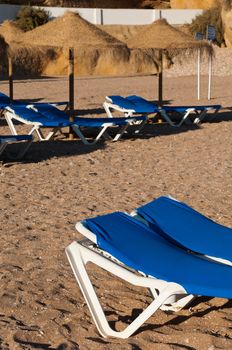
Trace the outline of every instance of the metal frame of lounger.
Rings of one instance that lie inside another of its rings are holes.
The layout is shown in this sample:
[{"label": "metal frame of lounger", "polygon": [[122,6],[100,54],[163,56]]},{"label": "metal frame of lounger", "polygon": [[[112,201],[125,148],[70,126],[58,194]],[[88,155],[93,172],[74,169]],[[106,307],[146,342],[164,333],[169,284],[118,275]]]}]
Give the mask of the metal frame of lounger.
[{"label": "metal frame of lounger", "polygon": [[[210,106],[204,106],[203,110],[202,107],[203,106],[191,106],[185,110],[184,107],[178,106],[164,106],[162,107],[165,112],[166,115],[168,115],[167,112],[176,112],[180,114],[181,116],[184,112],[185,113],[183,117],[184,119],[185,122],[186,120],[189,124],[193,124],[198,125],[203,121],[206,116],[208,111],[213,111],[212,116],[212,118],[217,114],[221,107],[221,105],[214,105]],[[190,121],[188,117],[191,113],[196,115],[196,116],[192,122]],[[181,110],[182,108],[182,112],[181,112],[177,110]]]},{"label": "metal frame of lounger", "polygon": [[[89,145],[93,145],[95,144],[102,138],[106,140],[116,141],[120,140],[124,133],[125,133],[129,126],[132,126],[139,122],[139,127],[140,128],[136,127],[135,133],[138,133],[144,125],[145,124],[147,120],[141,117],[133,117],[129,118],[122,118],[122,120],[126,123],[123,125],[119,124],[113,120],[115,119],[113,118],[112,117],[111,121],[104,122],[101,126],[95,127],[101,129],[97,135],[94,139],[95,140],[90,141],[86,138],[81,130],[81,128],[78,124],[78,120],[73,123],[72,127],[73,131],[77,134],[84,144]],[[121,126],[114,137],[110,136],[107,130],[111,128],[119,126],[120,125],[122,125]],[[95,126],[90,125],[92,124],[87,125],[86,123],[85,127],[89,127],[91,128]]]},{"label": "metal frame of lounger", "polygon": [[13,135],[7,136],[9,135],[5,136],[4,135],[0,136],[0,157],[9,143],[19,142],[23,141],[25,144],[23,148],[19,151],[17,155],[13,157],[13,156],[8,153],[7,154],[8,157],[14,159],[20,159],[24,156],[31,145],[31,144],[33,141],[33,136],[29,137],[29,135],[21,135],[11,136]]},{"label": "metal frame of lounger", "polygon": [[[110,336],[124,339],[129,337],[131,335],[151,316],[163,305],[173,303],[180,298],[187,294],[186,290],[179,284],[158,279],[146,276],[138,271],[130,269],[108,253],[98,247],[96,249],[96,236],[89,230],[85,227],[83,222],[76,223],[76,229],[89,239],[81,242],[76,241],[70,244],[66,249],[66,253],[73,272],[83,294],[99,333],[104,337]],[[154,299],[151,303],[127,328],[122,331],[116,331],[111,328],[98,298],[96,294],[85,267],[88,262],[92,262],[103,269],[136,286],[140,286],[148,289],[151,293]]]}]

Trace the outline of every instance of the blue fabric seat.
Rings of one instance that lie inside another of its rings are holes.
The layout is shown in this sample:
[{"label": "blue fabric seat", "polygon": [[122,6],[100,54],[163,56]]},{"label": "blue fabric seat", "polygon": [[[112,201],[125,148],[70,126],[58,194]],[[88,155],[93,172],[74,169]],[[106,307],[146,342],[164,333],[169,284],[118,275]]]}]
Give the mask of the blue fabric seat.
[{"label": "blue fabric seat", "polygon": [[232,229],[219,224],[203,215],[184,203],[175,200],[171,198],[162,196],[136,209],[137,213],[146,220],[150,227],[156,234],[157,232],[167,239],[183,247],[198,253],[214,257],[228,260],[232,262]]},{"label": "blue fabric seat", "polygon": [[105,215],[85,220],[86,226],[97,236],[97,245],[102,249],[106,251],[128,266],[135,269],[157,278],[182,285],[189,294],[217,297],[232,298],[232,267],[212,261],[207,261],[176,246],[137,220],[121,212],[114,213]]}]

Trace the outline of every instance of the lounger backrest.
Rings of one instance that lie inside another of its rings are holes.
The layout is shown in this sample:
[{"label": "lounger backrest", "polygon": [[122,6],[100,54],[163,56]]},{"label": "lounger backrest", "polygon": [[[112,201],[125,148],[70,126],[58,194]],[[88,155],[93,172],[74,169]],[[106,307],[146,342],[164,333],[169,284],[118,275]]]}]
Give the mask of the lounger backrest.
[{"label": "lounger backrest", "polygon": [[142,98],[142,97],[134,95],[126,97],[122,97],[118,95],[111,95],[113,96],[109,96],[109,97],[113,104],[120,106],[122,108],[129,110],[134,110],[136,114],[137,113],[154,113],[158,111],[158,106],[153,103]]},{"label": "lounger backrest", "polygon": [[37,124],[46,127],[63,127],[71,125],[73,123],[70,123],[67,115],[63,112],[52,106],[48,105],[45,108],[45,105],[39,106],[36,105],[35,109],[35,111],[33,105],[26,107],[23,105],[11,105],[11,107],[6,109],[10,111],[19,116],[19,117],[32,124]]},{"label": "lounger backrest", "polygon": [[152,229],[171,241],[183,246],[186,248],[198,253],[226,259],[232,261],[232,253],[231,249],[232,245],[232,229],[221,225],[215,222],[203,215],[184,203],[180,202],[168,197],[161,197],[137,209],[137,213],[143,217],[149,224]]}]

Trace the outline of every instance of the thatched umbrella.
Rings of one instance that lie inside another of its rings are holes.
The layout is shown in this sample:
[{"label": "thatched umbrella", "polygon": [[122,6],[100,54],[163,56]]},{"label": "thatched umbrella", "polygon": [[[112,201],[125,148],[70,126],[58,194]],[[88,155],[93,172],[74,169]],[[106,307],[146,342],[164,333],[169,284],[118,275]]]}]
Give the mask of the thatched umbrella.
[{"label": "thatched umbrella", "polygon": [[159,103],[162,103],[163,97],[163,82],[162,84],[163,76],[163,53],[166,52],[172,55],[175,55],[179,53],[183,54],[192,54],[198,50],[201,49],[205,50],[208,54],[212,55],[212,48],[206,40],[198,41],[194,39],[189,35],[173,27],[164,19],[160,19],[147,26],[131,39],[127,41],[128,48],[133,48],[152,49],[159,50],[160,54],[159,86],[159,95],[158,97]]},{"label": "thatched umbrella", "polygon": [[[9,21],[8,20],[3,22],[0,26],[0,35],[2,35],[7,43],[9,45],[18,38],[22,35],[23,31],[14,23],[11,21]],[[10,50],[8,50],[8,65],[9,85],[9,92],[10,100],[13,101],[13,75],[12,62],[12,58],[10,52]]]},{"label": "thatched umbrella", "polygon": [[82,18],[78,13],[68,12],[61,16],[31,31],[25,33],[21,38],[19,44],[24,45],[30,45],[54,47],[60,47],[69,49],[69,105],[71,118],[73,117],[74,103],[74,48],[78,49],[83,48],[87,50],[96,49],[99,51],[107,49],[112,51],[112,53],[116,55],[119,51],[125,53],[125,55],[129,56],[129,51],[125,43],[123,43]]}]

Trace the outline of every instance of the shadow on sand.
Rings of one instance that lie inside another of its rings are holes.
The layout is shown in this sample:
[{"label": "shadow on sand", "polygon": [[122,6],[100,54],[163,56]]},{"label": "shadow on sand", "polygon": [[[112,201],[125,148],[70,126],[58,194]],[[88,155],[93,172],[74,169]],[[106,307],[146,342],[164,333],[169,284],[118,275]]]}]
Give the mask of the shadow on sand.
[{"label": "shadow on sand", "polygon": [[[25,157],[21,162],[40,162],[48,159],[60,157],[66,157],[84,154],[91,153],[98,149],[103,149],[106,147],[106,143],[102,140],[95,145],[85,145],[79,140],[71,140],[65,139],[61,140],[39,142],[35,140],[28,151]],[[181,127],[175,128],[165,123],[149,123],[145,125],[140,133],[135,133],[136,127],[130,127],[128,131],[119,142],[123,142],[129,140],[134,141],[138,139],[147,139],[159,136],[165,136],[177,134],[190,131],[200,131],[201,127],[204,127],[204,123],[211,122],[220,124],[220,122],[225,121],[227,122],[232,121],[232,111],[225,111],[215,115],[209,114],[200,126],[194,125],[182,125]],[[97,113],[101,113],[102,109],[93,109],[82,111],[83,115]],[[84,131],[85,136],[88,130],[88,137],[93,138],[96,134],[96,130],[89,128]],[[13,144],[7,146],[7,150],[12,151],[19,145]],[[0,126],[6,126],[6,122],[3,117],[0,121]],[[115,133],[117,129],[114,127],[112,133]],[[3,159],[3,161],[7,161],[7,158]]]}]

